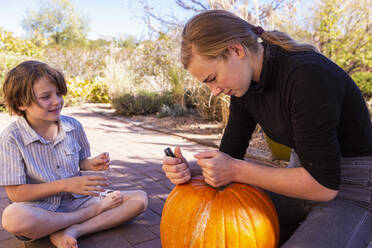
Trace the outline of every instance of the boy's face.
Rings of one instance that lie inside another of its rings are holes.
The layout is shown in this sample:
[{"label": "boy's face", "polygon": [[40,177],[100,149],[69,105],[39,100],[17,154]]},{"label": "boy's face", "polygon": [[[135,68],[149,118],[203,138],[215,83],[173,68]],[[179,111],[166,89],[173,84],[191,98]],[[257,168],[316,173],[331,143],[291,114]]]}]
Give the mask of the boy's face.
[{"label": "boy's face", "polygon": [[33,103],[28,106],[23,106],[18,109],[25,111],[27,119],[30,123],[35,124],[46,121],[50,122],[54,122],[59,120],[61,110],[63,106],[64,102],[62,95],[54,84],[46,77],[42,77],[34,82],[33,89],[37,103]]}]

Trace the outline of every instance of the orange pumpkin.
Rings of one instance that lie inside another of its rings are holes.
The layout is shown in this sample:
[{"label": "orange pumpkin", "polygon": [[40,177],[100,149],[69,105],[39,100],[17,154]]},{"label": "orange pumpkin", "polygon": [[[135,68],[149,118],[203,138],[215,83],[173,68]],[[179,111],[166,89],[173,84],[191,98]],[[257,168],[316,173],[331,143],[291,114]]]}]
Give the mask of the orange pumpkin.
[{"label": "orange pumpkin", "polygon": [[167,199],[164,206],[160,226],[161,242],[163,248],[180,248],[184,247],[191,248],[215,248],[219,247],[244,248],[257,247],[264,248],[272,248],[277,247],[279,239],[279,225],[276,211],[269,197],[261,191],[245,184],[235,183],[230,184],[222,190],[211,187],[205,183],[202,177],[194,178],[187,184],[178,185],[172,190]]}]

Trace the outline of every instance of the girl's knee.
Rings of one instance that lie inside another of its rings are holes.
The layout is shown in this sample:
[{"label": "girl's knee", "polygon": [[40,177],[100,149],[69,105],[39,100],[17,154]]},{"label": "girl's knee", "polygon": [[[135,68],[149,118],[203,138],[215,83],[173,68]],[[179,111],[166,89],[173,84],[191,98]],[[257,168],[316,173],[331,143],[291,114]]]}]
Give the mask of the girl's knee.
[{"label": "girl's knee", "polygon": [[20,204],[14,203],[10,205],[3,211],[2,218],[2,225],[5,230],[13,234],[22,234],[26,232],[34,227],[35,223],[31,209],[27,207]]}]

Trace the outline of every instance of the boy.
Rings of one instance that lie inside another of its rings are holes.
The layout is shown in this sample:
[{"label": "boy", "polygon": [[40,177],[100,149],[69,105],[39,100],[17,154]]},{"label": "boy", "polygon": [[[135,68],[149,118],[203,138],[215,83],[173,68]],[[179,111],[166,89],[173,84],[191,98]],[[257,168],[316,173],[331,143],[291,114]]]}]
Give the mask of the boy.
[{"label": "boy", "polygon": [[80,170],[93,170],[98,171],[108,169],[110,163],[108,152],[89,159],[90,153],[89,144],[81,124],[73,118],[59,115],[64,103],[63,97],[67,92],[67,87],[63,76],[60,72],[41,62],[35,61],[25,61],[17,66],[8,73],[3,85],[4,99],[10,114],[15,114],[21,117],[5,129],[0,137],[0,186],[4,186],[9,198],[13,203],[4,210],[2,218],[3,228],[22,240],[29,240],[36,239],[49,235],[52,243],[59,248],[77,247],[77,238],[86,234],[107,229],[122,223],[136,216],[144,211],[147,206],[147,194],[142,191],[111,192],[103,200],[93,196],[99,196],[97,192],[104,191],[100,186],[107,186],[106,178],[99,176],[81,176]]}]

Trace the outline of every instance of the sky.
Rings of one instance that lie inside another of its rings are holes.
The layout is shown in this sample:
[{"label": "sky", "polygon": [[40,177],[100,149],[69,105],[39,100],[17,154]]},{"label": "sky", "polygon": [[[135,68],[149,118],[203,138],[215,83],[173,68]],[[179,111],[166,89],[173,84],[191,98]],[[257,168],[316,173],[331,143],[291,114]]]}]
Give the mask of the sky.
[{"label": "sky", "polygon": [[[141,39],[147,36],[147,27],[143,21],[144,11],[142,5],[139,4],[137,0],[71,0],[78,12],[86,16],[90,19],[90,31],[88,37],[91,39],[117,37],[124,37],[130,35],[135,37]],[[27,9],[38,9],[39,3],[46,0],[0,0],[1,5],[0,12],[0,27],[11,32],[16,36],[21,37],[26,35],[21,26],[21,21],[24,17]],[[193,14],[183,10],[177,6],[174,0],[147,0],[150,6],[155,7],[156,12],[162,16],[173,15],[186,19]]]}]

